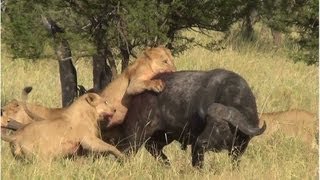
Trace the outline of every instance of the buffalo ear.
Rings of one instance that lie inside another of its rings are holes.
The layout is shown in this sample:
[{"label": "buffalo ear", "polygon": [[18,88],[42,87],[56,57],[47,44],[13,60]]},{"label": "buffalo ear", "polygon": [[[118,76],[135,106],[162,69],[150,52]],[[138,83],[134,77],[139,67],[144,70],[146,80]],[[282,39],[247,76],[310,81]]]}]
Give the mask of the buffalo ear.
[{"label": "buffalo ear", "polygon": [[94,93],[90,93],[86,94],[85,100],[92,106],[97,106],[99,101],[99,95]]}]

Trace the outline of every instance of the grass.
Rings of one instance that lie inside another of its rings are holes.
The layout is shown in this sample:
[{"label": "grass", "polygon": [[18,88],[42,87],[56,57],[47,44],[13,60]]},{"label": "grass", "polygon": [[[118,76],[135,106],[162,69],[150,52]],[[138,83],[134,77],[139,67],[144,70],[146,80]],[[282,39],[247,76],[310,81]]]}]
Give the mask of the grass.
[{"label": "grass", "polygon": [[[25,163],[15,160],[12,156],[7,143],[1,142],[1,178],[6,179],[141,179],[278,179],[313,179],[317,177],[318,165],[318,151],[310,148],[295,138],[289,138],[280,132],[270,138],[257,141],[252,141],[243,156],[239,170],[232,170],[230,164],[227,153],[218,153],[208,152],[205,157],[205,166],[203,170],[196,170],[191,165],[190,147],[187,151],[181,151],[177,142],[165,147],[165,152],[171,161],[172,166],[168,168],[155,160],[143,149],[136,155],[130,158],[123,164],[116,162],[112,157],[93,159],[92,157],[73,160],[63,159],[55,161],[48,165],[42,165],[37,162]],[[300,63],[294,64],[285,54],[283,49],[275,49],[269,46],[257,46],[266,43],[262,41],[250,44],[235,40],[225,46],[224,50],[212,52],[198,47],[194,47],[176,57],[176,65],[179,70],[207,70],[217,68],[223,68],[234,71],[242,75],[248,82],[252,88],[256,97],[259,112],[271,112],[296,108],[304,109],[313,112],[318,112],[318,68]],[[51,107],[60,106],[60,88],[57,61],[50,59],[44,59],[34,62],[30,62],[20,59],[12,61],[10,55],[2,52],[1,83],[1,106],[14,98],[20,99],[21,89],[28,84],[35,88],[30,96],[30,102],[36,102]],[[78,82],[86,87],[92,87],[92,76],[91,61],[87,59],[81,59],[75,63],[78,74]],[[192,32],[186,32],[199,40],[207,41],[208,37],[204,37]]]}]

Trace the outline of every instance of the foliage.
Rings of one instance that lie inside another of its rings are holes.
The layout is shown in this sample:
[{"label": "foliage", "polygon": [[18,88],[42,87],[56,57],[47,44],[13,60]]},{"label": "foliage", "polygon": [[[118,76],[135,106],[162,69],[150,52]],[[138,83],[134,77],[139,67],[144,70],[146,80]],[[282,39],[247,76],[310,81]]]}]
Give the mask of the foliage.
[{"label": "foliage", "polygon": [[[249,19],[253,11],[257,10],[259,16],[263,22],[273,29],[287,34],[294,32],[299,34],[298,38],[292,39],[293,44],[297,43],[299,47],[298,54],[294,54],[295,60],[301,60],[311,64],[318,64],[318,0],[268,0],[264,1],[222,0],[213,1],[153,0],[148,1],[144,0],[135,1],[125,0],[118,1],[112,0],[103,1],[99,0],[88,1],[84,0],[69,0],[65,1],[57,0],[48,1],[36,0],[7,1],[2,9],[3,35],[3,41],[15,57],[37,58],[44,54],[44,46],[53,42],[42,26],[41,19],[42,15],[50,17],[65,29],[64,37],[68,38],[75,56],[91,55],[95,52],[110,50],[113,57],[127,51],[130,55],[136,49],[147,46],[153,46],[159,44],[165,44],[175,52],[182,52],[192,46],[197,45],[214,50],[218,50],[219,42],[209,42],[205,44],[200,41],[196,41],[194,37],[185,37],[181,31],[188,29],[196,30],[204,34],[209,30],[224,32],[229,32],[231,25],[243,19]],[[252,31],[251,27],[247,26],[248,30]]]},{"label": "foliage", "polygon": [[161,1],[163,4],[168,5],[168,12],[164,15],[167,22],[168,30],[166,34],[170,41],[168,47],[173,49],[177,52],[182,52],[188,48],[188,46],[196,44],[207,48],[211,46],[210,50],[216,49],[215,42],[208,42],[211,44],[208,46],[202,42],[196,42],[194,38],[190,37],[184,36],[181,32],[186,29],[190,29],[198,31],[206,35],[206,30],[211,30],[223,32],[227,32],[232,24],[238,20],[239,20],[241,12],[246,1],[230,0],[206,1],[188,1],[178,0],[176,1]]},{"label": "foliage", "polygon": [[34,59],[39,58],[43,51],[45,43],[47,42],[47,38],[45,30],[41,26],[41,24],[36,22],[39,21],[40,23],[39,9],[37,8],[27,1],[8,1],[6,4],[5,13],[2,14],[2,31],[3,33],[2,38],[3,42],[8,46],[11,54],[15,57],[21,57],[25,58]]},{"label": "foliage", "polygon": [[[226,31],[232,23],[236,21],[243,2],[237,0],[201,1],[161,1],[155,0],[147,1],[143,0],[137,1],[131,1],[127,0],[119,1],[115,1],[111,0],[107,1],[97,0],[93,1],[77,0],[70,0],[66,1],[56,0],[47,2],[38,0],[28,1],[23,0],[18,2],[14,1],[8,2],[3,20],[6,30],[5,32],[8,39],[5,44],[16,44],[20,46],[11,50],[19,57],[29,57],[29,49],[24,47],[31,43],[35,43],[37,47],[37,52],[35,57],[39,56],[43,48],[43,43],[49,40],[46,36],[33,36],[33,33],[28,33],[27,29],[33,30],[28,32],[43,31],[41,27],[41,15],[52,17],[57,22],[65,29],[69,40],[73,44],[79,44],[80,39],[95,44],[97,39],[101,39],[112,49],[117,49],[124,44],[130,48],[139,47],[152,46],[158,44],[164,44],[171,43],[171,48],[176,48],[180,51],[185,49],[187,43],[193,42],[192,38],[188,38],[181,35],[180,30],[196,27],[200,29],[207,30]],[[25,11],[15,11],[20,8],[19,4],[26,4]],[[94,34],[99,30],[103,33],[97,38]],[[27,11],[27,9],[38,9],[38,12],[32,11]],[[79,50],[79,47],[73,46],[73,50]],[[19,20],[16,16],[23,17],[23,20]],[[15,53],[22,51],[24,53]]]},{"label": "foliage", "polygon": [[310,65],[311,64],[319,64],[319,25],[318,0],[301,0],[297,1],[291,0],[267,0],[262,2],[261,9],[261,14],[263,21],[273,29],[279,31],[284,32],[288,34],[292,32],[298,33],[298,37],[291,38],[291,42],[296,43],[299,45],[298,53],[294,53],[293,55],[296,61],[303,61]]},{"label": "foliage", "polygon": [[296,20],[291,21],[297,29],[297,31],[301,37],[296,40],[293,40],[299,43],[299,53],[294,55],[296,56],[295,57],[296,61],[304,61],[308,64],[318,64],[319,62],[319,9],[318,5],[319,5],[317,0],[309,0],[302,5],[297,7],[297,12],[293,14]]}]

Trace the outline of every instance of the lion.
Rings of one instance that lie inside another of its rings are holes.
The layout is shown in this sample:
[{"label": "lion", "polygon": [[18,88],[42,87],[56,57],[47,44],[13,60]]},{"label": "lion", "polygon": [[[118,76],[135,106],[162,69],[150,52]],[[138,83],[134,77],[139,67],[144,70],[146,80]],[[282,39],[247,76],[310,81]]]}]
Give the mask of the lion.
[{"label": "lion", "polygon": [[[98,94],[106,100],[108,100],[116,109],[115,113],[109,120],[106,127],[110,127],[122,123],[128,109],[128,105],[130,101],[130,97],[133,95],[138,94],[146,90],[161,92],[165,85],[161,80],[151,79],[158,74],[168,72],[174,72],[176,69],[170,50],[162,46],[152,48],[148,48],[130,65],[117,77],[110,83]],[[13,111],[7,112],[6,116],[22,123],[24,122],[37,121],[47,119],[53,116],[60,117],[61,108],[47,108],[31,104],[27,104],[25,110],[20,102],[16,103],[20,105],[16,107],[16,111],[23,115],[16,116],[11,112]]]},{"label": "lion", "polygon": [[2,113],[1,114],[1,126],[7,126],[8,123],[10,119],[16,119],[20,122],[24,124],[27,124],[33,121],[25,112],[23,109],[23,108],[19,102],[15,99],[14,99],[11,101],[3,107],[1,109]]},{"label": "lion", "polygon": [[265,120],[268,127],[264,133],[261,137],[269,137],[273,135],[277,131],[281,132],[290,137],[296,137],[300,139],[304,142],[313,146],[316,144],[316,139],[318,132],[318,122],[315,114],[304,110],[298,109],[291,109],[293,110],[276,112],[266,113],[262,113],[260,119]]},{"label": "lion", "polygon": [[40,105],[34,104],[27,104],[29,111],[34,112],[40,112],[40,113],[43,118],[38,117],[38,119],[33,119],[33,117],[29,116],[27,112],[25,111],[23,106],[23,102],[14,99],[11,101],[2,108],[1,122],[1,126],[6,126],[10,120],[15,120],[19,122],[24,124],[28,124],[34,121],[35,120],[42,119],[40,120],[51,118],[60,116],[59,113],[61,109],[62,108],[48,108]]},{"label": "lion", "polygon": [[[45,161],[50,161],[55,158],[73,155],[78,152],[78,148],[80,147],[86,150],[94,152],[112,154],[118,158],[123,158],[124,155],[117,149],[113,146],[105,142],[98,138],[98,121],[100,121],[113,116],[115,112],[115,108],[96,93],[89,93],[80,97],[69,106],[69,107],[61,109],[63,115],[57,118],[49,118],[45,120],[32,122],[19,129],[12,135],[2,134],[1,138],[5,141],[9,142],[11,147],[12,152],[15,157],[25,159],[30,159],[35,156],[38,159]],[[26,93],[30,92],[32,88],[28,87],[23,90]]]},{"label": "lion", "polygon": [[110,100],[117,110],[115,114],[110,120],[107,126],[110,127],[122,123],[127,112],[131,96],[138,94],[146,90],[149,90],[157,92],[161,92],[164,87],[164,83],[160,80],[152,80],[152,78],[158,74],[168,72],[173,72],[177,70],[174,64],[173,58],[170,51],[166,48],[159,46],[161,47],[152,48],[145,50],[143,54],[139,56],[133,64],[132,64],[112,82],[108,86],[104,88],[100,94],[103,97]]}]

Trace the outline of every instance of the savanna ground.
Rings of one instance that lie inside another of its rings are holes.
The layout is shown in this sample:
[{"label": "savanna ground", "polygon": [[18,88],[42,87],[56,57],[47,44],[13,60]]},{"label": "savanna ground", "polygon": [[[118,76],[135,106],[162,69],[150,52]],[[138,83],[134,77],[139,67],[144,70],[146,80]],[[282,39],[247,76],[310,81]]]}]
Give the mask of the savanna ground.
[{"label": "savanna ground", "polygon": [[[171,161],[172,167],[163,166],[143,149],[136,155],[131,157],[123,164],[117,162],[111,157],[102,157],[95,160],[91,157],[73,160],[63,159],[55,161],[49,165],[44,166],[36,162],[26,163],[17,161],[12,157],[7,143],[1,142],[1,178],[6,179],[88,179],[227,179],[313,179],[318,178],[318,150],[313,150],[307,145],[301,142],[299,137],[290,138],[279,132],[268,140],[262,136],[252,140],[242,158],[239,170],[232,170],[227,153],[216,153],[208,152],[205,156],[205,165],[203,170],[196,170],[191,165],[190,146],[188,151],[181,151],[178,143],[173,143],[165,148],[165,152]],[[233,38],[226,44],[226,48],[220,51],[209,51],[198,47],[194,47],[175,57],[176,65],[179,70],[208,70],[216,68],[223,68],[237,72],[244,77],[252,88],[256,98],[259,112],[271,112],[299,108],[318,113],[318,66],[307,66],[302,63],[295,63],[286,55],[287,47],[275,48],[271,45],[270,33],[258,38],[254,43],[246,43]],[[21,90],[24,86],[31,85],[34,89],[30,96],[30,102],[35,102],[52,107],[60,106],[60,89],[58,69],[58,63],[52,59],[44,59],[34,62],[18,59],[13,61],[10,55],[3,50],[1,56],[2,60],[1,65],[2,78],[1,91],[1,106],[14,98],[20,99]],[[92,87],[92,70],[90,59],[79,59],[75,64],[78,74],[78,83],[88,87]],[[191,32],[186,32],[203,42],[210,38]],[[211,33],[212,38],[218,38],[219,34]]]}]

